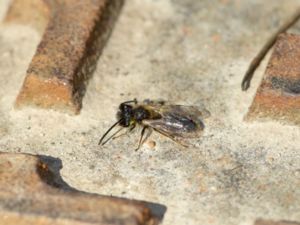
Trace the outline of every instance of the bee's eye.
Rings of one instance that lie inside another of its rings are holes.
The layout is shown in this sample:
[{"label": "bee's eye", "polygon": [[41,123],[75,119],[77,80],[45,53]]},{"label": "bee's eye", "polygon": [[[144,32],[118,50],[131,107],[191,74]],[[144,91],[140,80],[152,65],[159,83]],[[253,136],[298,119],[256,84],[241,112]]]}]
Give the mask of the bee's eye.
[{"label": "bee's eye", "polygon": [[120,110],[124,112],[128,112],[132,110],[132,106],[125,104],[121,104],[119,107]]}]

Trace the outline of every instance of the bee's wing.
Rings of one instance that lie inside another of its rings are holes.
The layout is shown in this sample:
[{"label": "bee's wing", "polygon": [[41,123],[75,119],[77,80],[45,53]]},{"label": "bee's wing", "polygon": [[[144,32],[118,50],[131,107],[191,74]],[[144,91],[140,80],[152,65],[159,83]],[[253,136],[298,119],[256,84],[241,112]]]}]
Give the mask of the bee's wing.
[{"label": "bee's wing", "polygon": [[203,125],[202,119],[208,116],[209,112],[206,110],[201,110],[196,107],[192,106],[172,105],[163,105],[159,106],[155,105],[148,105],[148,107],[161,115],[161,119],[149,120],[143,120],[143,124],[150,126],[157,130],[174,137],[185,137],[189,138],[198,137],[201,135],[204,128],[204,123]]},{"label": "bee's wing", "polygon": [[175,105],[167,105],[165,106],[166,110],[164,111],[173,111],[183,116],[186,115],[187,115],[192,118],[197,119],[204,119],[209,117],[210,116],[210,112],[205,108],[202,106],[193,106]]}]

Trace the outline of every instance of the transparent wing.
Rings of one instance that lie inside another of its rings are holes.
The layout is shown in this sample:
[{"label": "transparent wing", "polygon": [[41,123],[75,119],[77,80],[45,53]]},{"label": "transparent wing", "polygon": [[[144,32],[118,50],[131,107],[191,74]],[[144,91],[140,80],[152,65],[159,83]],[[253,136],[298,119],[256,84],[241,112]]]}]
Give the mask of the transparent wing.
[{"label": "transparent wing", "polygon": [[201,110],[194,106],[170,105],[149,104],[147,107],[152,110],[153,110],[161,115],[161,119],[149,120],[144,120],[142,124],[150,126],[157,130],[174,137],[183,137],[190,138],[199,137],[202,133],[204,126],[202,119],[208,116],[209,112],[203,109]]}]

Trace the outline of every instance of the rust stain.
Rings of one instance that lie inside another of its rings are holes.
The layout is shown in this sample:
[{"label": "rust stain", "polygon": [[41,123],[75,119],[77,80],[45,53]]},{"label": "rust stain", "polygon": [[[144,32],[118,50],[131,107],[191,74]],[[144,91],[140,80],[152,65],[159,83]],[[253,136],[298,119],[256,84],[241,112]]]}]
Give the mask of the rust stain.
[{"label": "rust stain", "polygon": [[63,187],[58,181],[61,179],[47,163],[38,156],[28,154],[0,153],[0,165],[12,165],[9,169],[2,168],[0,171],[1,176],[0,179],[0,214],[1,218],[0,225],[8,225],[19,224],[24,225],[33,224],[38,225],[53,224],[57,225],[90,224],[99,224],[150,225],[154,225],[158,223],[158,219],[152,215],[151,211],[144,203],[137,201],[86,193]]},{"label": "rust stain", "polygon": [[300,36],[292,34],[283,34],[279,36],[265,73],[265,75],[250,107],[245,119],[249,121],[257,119],[262,119],[266,118],[278,120],[287,123],[300,124]]},{"label": "rust stain", "polygon": [[[5,21],[10,23],[13,22],[24,22],[36,26],[38,30],[43,31],[42,39],[30,64],[21,90],[16,100],[17,109],[27,105],[48,108],[70,113],[79,113],[81,106],[82,99],[86,89],[86,85],[91,75],[95,69],[97,60],[112,30],[115,21],[123,4],[123,0],[88,0],[84,1],[70,0],[51,1],[47,0],[14,0],[8,12]],[[37,16],[31,16],[35,15],[35,11],[38,11]],[[31,21],[40,21],[39,24]]]}]

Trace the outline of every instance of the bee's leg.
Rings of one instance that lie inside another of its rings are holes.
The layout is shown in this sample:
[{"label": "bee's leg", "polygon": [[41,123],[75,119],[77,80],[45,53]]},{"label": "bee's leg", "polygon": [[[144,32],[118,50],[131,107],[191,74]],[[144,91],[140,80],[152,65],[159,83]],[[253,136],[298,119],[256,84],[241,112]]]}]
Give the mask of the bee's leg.
[{"label": "bee's leg", "polygon": [[[153,129],[147,126],[144,126],[141,132],[141,134],[138,147],[134,150],[136,151],[139,150],[139,149],[145,142],[149,137],[151,134],[153,130]],[[148,129],[148,132],[145,138],[143,140],[143,137],[145,133],[146,129]]]},{"label": "bee's leg", "polygon": [[136,151],[140,148],[142,141],[145,131],[147,128],[147,126],[144,126],[141,132],[141,134],[138,146],[135,150]]},{"label": "bee's leg", "polygon": [[190,146],[186,143],[178,139],[175,139],[177,138],[164,132],[157,129],[153,129],[156,131],[166,137],[171,139],[173,141],[182,146],[186,148]]},{"label": "bee's leg", "polygon": [[127,131],[117,136],[112,137],[113,140],[120,137],[125,135],[131,132],[132,132],[132,131],[135,127],[136,125],[135,124],[133,125],[127,130],[125,130]]}]

